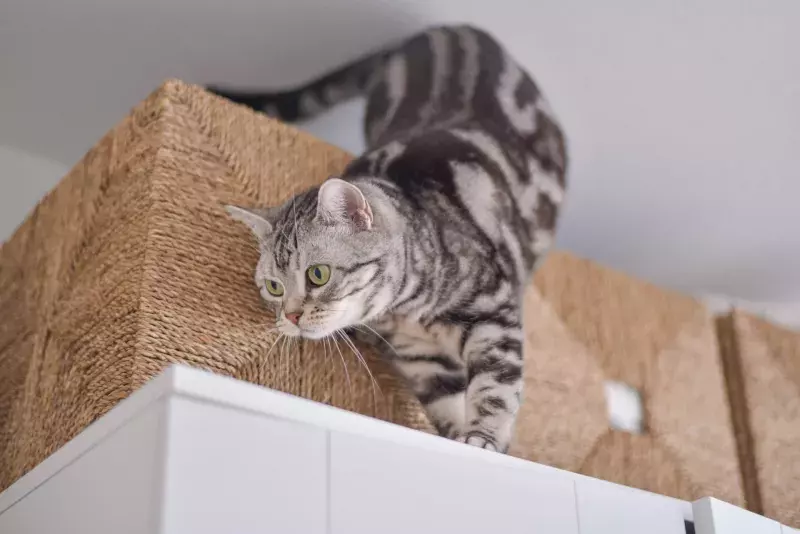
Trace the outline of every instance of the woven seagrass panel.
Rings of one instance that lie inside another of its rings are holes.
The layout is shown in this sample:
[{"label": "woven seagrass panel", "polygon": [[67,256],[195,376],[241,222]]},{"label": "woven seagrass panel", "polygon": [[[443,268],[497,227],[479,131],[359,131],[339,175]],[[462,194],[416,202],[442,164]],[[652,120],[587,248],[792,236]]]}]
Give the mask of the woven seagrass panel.
[{"label": "woven seagrass panel", "polygon": [[749,508],[795,528],[800,528],[800,333],[780,327],[738,309],[721,321],[720,335],[727,337],[727,348],[724,353],[728,365],[731,402],[737,414],[736,425]]},{"label": "woven seagrass panel", "polygon": [[[606,480],[688,500],[710,495],[738,505],[743,502],[738,459],[713,318],[704,306],[689,297],[669,292],[588,261],[563,253],[553,253],[540,271],[526,296],[527,339],[525,400],[512,454]],[[621,382],[635,388],[642,398],[645,417],[643,433],[633,434],[610,428],[602,386],[606,380]]]}]

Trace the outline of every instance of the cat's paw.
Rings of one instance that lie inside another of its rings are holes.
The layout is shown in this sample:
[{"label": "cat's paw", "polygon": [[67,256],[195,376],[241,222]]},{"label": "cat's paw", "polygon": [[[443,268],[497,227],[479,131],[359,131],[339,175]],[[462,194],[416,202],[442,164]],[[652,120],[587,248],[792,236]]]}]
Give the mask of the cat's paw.
[{"label": "cat's paw", "polygon": [[496,452],[500,450],[497,443],[489,436],[481,432],[468,432],[465,434],[457,437],[456,440],[463,443]]}]

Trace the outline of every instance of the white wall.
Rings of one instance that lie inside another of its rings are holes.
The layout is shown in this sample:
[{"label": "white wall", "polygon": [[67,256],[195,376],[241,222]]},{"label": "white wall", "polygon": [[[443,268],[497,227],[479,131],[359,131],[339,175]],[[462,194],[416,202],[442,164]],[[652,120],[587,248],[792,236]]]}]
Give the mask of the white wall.
[{"label": "white wall", "polygon": [[6,240],[36,204],[68,171],[68,166],[26,152],[12,147],[0,145],[0,243]]},{"label": "white wall", "polygon": [[[71,164],[134,104],[170,75],[196,82],[224,82],[253,87],[288,86],[432,22],[470,21],[493,31],[537,78],[566,126],[572,155],[571,190],[559,240],[561,246],[660,284],[699,294],[726,294],[759,302],[800,302],[800,155],[800,70],[798,66],[800,3],[796,0],[651,0],[494,0],[490,1],[442,0],[231,0],[199,3],[188,0],[38,0],[4,0],[0,26],[0,141]],[[351,149],[359,146],[355,106],[311,127],[324,138]]]}]

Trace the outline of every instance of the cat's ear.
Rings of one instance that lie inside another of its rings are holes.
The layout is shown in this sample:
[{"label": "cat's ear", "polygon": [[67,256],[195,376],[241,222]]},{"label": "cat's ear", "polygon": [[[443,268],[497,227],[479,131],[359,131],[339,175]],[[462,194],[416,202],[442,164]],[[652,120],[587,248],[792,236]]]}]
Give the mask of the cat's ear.
[{"label": "cat's ear", "polygon": [[225,207],[229,215],[234,219],[243,223],[250,228],[257,239],[262,240],[272,232],[272,225],[269,221],[270,210],[266,209],[247,209],[231,205]]},{"label": "cat's ear", "polygon": [[360,231],[368,230],[372,227],[373,219],[373,214],[368,202],[359,188],[352,184],[338,178],[330,178],[320,186],[318,195],[317,218],[326,224],[340,224],[349,225]]}]

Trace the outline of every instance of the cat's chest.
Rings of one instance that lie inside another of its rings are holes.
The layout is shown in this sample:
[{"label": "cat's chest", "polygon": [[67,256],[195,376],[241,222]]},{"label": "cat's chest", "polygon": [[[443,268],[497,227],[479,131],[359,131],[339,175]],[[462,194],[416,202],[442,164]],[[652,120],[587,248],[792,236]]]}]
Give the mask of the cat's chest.
[{"label": "cat's chest", "polygon": [[459,357],[463,327],[454,323],[435,323],[431,325],[424,325],[414,319],[403,316],[391,315],[379,320],[372,325],[395,349],[405,352],[412,348],[420,354],[445,354],[452,357]]}]

